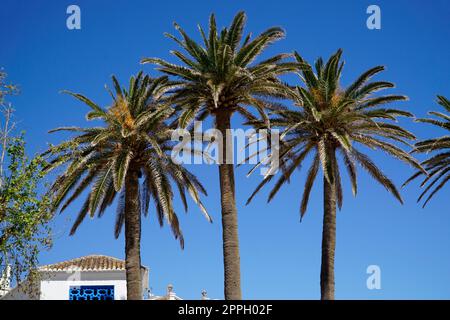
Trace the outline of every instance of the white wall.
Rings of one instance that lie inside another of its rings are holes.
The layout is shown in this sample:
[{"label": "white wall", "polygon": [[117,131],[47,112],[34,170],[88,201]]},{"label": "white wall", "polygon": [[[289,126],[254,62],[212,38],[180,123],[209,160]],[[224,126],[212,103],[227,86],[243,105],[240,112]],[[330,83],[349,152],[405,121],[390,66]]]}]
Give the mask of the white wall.
[{"label": "white wall", "polygon": [[114,285],[114,300],[126,300],[126,280],[125,271],[103,271],[99,272],[93,271],[89,272],[52,272],[42,276],[46,280],[41,280],[40,289],[41,293],[40,298],[42,300],[69,300],[69,290],[71,286],[102,285]]}]

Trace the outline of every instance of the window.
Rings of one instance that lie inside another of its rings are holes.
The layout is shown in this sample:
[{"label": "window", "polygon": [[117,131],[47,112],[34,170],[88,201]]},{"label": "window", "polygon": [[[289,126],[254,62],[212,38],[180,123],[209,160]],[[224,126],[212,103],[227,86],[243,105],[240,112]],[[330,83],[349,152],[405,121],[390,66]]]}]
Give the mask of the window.
[{"label": "window", "polygon": [[114,286],[71,286],[69,290],[69,300],[114,300]]}]

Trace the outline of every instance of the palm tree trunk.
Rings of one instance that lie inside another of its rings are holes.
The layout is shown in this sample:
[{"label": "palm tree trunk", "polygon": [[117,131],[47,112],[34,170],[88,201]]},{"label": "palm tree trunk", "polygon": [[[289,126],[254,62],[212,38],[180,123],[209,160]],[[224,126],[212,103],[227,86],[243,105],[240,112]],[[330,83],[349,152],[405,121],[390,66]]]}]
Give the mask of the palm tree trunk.
[{"label": "palm tree trunk", "polygon": [[233,160],[233,145],[232,136],[230,131],[231,125],[231,113],[225,113],[218,113],[216,116],[216,127],[222,134],[223,140],[221,152],[221,157],[222,161],[219,165],[219,171],[221,198],[222,219],[223,239],[224,271],[224,291],[225,299],[230,300],[238,300],[242,299],[240,279],[240,255],[239,250],[238,227],[237,214],[235,196],[234,167],[232,161],[225,161],[228,159]]},{"label": "palm tree trunk", "polygon": [[125,244],[126,266],[127,294],[127,300],[142,300],[143,296],[142,291],[141,266],[140,248],[141,230],[141,218],[139,198],[139,185],[138,171],[130,166],[130,169],[127,174],[125,184]]},{"label": "palm tree trunk", "polygon": [[321,300],[334,300],[335,285],[334,272],[335,249],[336,241],[336,192],[334,183],[329,183],[327,179],[324,176],[324,216],[323,223],[322,246],[321,278],[320,280],[321,286]]}]

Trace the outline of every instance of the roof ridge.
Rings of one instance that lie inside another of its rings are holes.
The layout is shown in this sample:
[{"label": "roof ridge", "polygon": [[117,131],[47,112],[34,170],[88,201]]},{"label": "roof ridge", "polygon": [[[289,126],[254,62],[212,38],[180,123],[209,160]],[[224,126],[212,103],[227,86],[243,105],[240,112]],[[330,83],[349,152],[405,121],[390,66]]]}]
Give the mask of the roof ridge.
[{"label": "roof ridge", "polygon": [[[66,271],[71,270],[90,271],[113,270],[125,270],[126,266],[126,261],[115,257],[105,255],[95,254],[91,254],[84,256],[70,259],[59,262],[54,263],[41,266],[38,268],[42,271]],[[141,267],[148,270],[148,268],[142,265]]]},{"label": "roof ridge", "polygon": [[45,267],[55,265],[72,262],[73,261],[79,261],[86,258],[93,257],[104,257],[112,259],[123,262],[125,262],[125,260],[110,256],[106,255],[98,254],[91,254],[87,255],[69,259],[58,262],[47,264],[40,267]]},{"label": "roof ridge", "polygon": [[74,270],[74,269],[79,270],[91,271],[104,270],[125,270],[125,260],[124,260],[110,256],[97,254],[91,254],[84,256],[70,259],[50,264],[44,265],[38,268],[41,270],[55,271]]}]

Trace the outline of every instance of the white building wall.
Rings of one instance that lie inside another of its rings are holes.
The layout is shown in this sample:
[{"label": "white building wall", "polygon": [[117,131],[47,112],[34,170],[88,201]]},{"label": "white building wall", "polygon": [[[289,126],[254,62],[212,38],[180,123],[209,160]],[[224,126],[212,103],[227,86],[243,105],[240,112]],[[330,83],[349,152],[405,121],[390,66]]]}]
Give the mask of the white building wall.
[{"label": "white building wall", "polygon": [[50,272],[43,276],[45,280],[41,280],[40,287],[40,300],[69,300],[69,291],[70,287],[75,286],[110,285],[114,286],[114,300],[126,300],[126,277],[124,271],[92,271],[88,272],[84,271],[82,272]]}]

